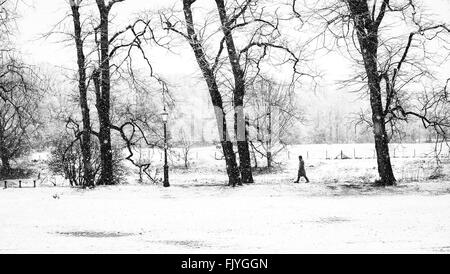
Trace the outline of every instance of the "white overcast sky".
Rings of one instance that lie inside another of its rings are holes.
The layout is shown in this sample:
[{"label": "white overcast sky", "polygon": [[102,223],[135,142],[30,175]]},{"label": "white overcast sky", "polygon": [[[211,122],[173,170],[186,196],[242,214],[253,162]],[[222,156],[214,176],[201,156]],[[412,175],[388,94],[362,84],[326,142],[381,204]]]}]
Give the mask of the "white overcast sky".
[{"label": "white overcast sky", "polygon": [[[55,39],[43,39],[42,35],[48,32],[71,10],[67,0],[21,0],[25,3],[20,4],[20,17],[18,21],[18,28],[19,34],[17,38],[18,47],[26,54],[31,62],[65,66],[69,62],[74,60],[75,56],[74,49],[56,42]],[[167,1],[127,0],[123,3],[117,4],[113,10],[113,14],[120,14],[121,18],[126,17],[134,18],[136,13],[149,9],[156,9],[167,6],[168,2],[173,2],[173,0]],[[85,3],[96,2],[89,0],[84,0]]]},{"label": "white overcast sky", "polygon": [[[24,0],[19,9],[20,17],[17,22],[18,29],[17,42],[17,46],[25,56],[27,62],[38,64],[48,64],[56,66],[69,67],[75,67],[75,52],[73,47],[56,43],[54,39],[42,39],[41,36],[48,31],[69,12],[68,0]],[[197,69],[192,53],[188,56],[181,56],[165,54],[161,51],[160,55],[153,58],[155,67],[163,76],[168,77],[180,75],[184,73],[186,76],[186,70],[190,73]],[[163,7],[170,7],[173,3],[182,0],[126,0],[125,2],[118,4],[113,11],[114,14],[120,14],[120,18],[134,18],[136,13],[151,9],[156,10]],[[323,70],[324,76],[324,82],[331,86],[335,80],[342,80],[348,71],[348,63],[342,58],[337,55],[330,55],[316,60],[318,66]],[[437,19],[447,21],[450,25],[450,0],[423,0],[424,5],[427,9],[429,14],[435,15]],[[195,4],[199,6],[203,3],[207,3],[213,0],[200,0]],[[90,0],[84,0],[87,1],[95,2]]]},{"label": "white overcast sky", "polygon": [[[18,21],[18,29],[19,33],[17,38],[18,46],[25,55],[26,53],[33,62],[46,62],[57,65],[64,63],[72,58],[73,49],[69,49],[65,48],[60,44],[55,43],[53,39],[47,40],[39,38],[42,34],[48,32],[69,11],[68,0],[22,0],[23,2],[20,6],[20,17]],[[121,17],[125,16],[134,17],[136,13],[150,9],[156,9],[164,7],[170,7],[177,0],[128,0],[117,5],[115,13],[120,11]],[[434,14],[438,18],[446,21],[450,23],[450,0],[423,0],[430,14]],[[195,5],[202,5],[202,2],[212,1],[210,0],[200,0]]]}]

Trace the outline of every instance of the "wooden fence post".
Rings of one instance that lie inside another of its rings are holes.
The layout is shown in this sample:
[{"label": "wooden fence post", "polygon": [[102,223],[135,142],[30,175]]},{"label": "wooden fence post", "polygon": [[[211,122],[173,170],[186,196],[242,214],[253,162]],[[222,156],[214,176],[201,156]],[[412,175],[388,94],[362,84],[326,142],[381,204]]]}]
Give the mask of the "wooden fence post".
[{"label": "wooden fence post", "polygon": [[4,188],[7,189],[7,181],[5,179],[4,184]]}]

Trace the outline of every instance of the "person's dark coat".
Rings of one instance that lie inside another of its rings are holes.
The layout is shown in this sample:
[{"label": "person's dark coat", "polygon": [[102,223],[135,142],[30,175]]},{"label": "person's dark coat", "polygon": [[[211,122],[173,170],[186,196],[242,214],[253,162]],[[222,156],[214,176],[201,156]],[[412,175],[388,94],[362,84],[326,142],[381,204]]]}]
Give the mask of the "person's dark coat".
[{"label": "person's dark coat", "polygon": [[305,166],[305,164],[303,160],[304,159],[300,160],[299,165],[299,175],[304,176],[306,175]]}]

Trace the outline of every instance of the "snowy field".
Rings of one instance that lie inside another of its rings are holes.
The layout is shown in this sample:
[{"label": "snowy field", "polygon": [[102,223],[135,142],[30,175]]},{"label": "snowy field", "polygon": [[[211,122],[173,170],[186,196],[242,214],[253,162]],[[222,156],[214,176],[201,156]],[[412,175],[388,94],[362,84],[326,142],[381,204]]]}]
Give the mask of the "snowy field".
[{"label": "snowy field", "polygon": [[[441,177],[435,180],[429,178],[433,164],[432,159],[418,157],[414,158],[394,158],[393,163],[399,183],[397,187],[375,188],[370,184],[376,177],[376,163],[374,159],[327,160],[312,157],[306,162],[311,184],[292,184],[296,174],[296,155],[270,173],[260,171],[255,174],[256,184],[234,188],[224,186],[227,177],[220,162],[210,158],[214,153],[214,148],[193,149],[193,166],[189,171],[178,167],[171,170],[171,188],[165,189],[157,185],[138,185],[134,183],[112,187],[99,187],[94,190],[83,190],[42,184],[35,188],[10,188],[0,190],[0,253],[225,253],[359,253],[364,252],[397,253],[450,253],[450,190],[448,162]],[[304,153],[306,147],[294,147],[291,154]],[[421,148],[416,147],[416,154],[421,153]]]}]

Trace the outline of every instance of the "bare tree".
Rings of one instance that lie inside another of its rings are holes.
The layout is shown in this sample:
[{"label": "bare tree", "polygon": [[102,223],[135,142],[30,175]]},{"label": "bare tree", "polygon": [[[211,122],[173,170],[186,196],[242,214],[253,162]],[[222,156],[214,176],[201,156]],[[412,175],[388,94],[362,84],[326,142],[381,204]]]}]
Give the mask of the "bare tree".
[{"label": "bare tree", "polygon": [[111,139],[110,100],[111,102],[111,76],[110,59],[111,57],[110,46],[112,42],[109,33],[109,28],[110,12],[114,5],[119,2],[123,2],[125,0],[112,0],[107,3],[103,0],[96,0],[100,19],[100,23],[98,27],[98,31],[100,34],[100,40],[98,41],[100,54],[98,71],[94,72],[94,77],[97,102],[96,105],[99,118],[99,137],[101,156],[102,169],[99,184],[102,185],[108,185],[113,184],[113,157]]},{"label": "bare tree", "polygon": [[182,157],[184,164],[184,166],[187,170],[189,167],[189,157],[193,144],[194,144],[190,137],[186,133],[184,129],[180,129],[179,132],[179,139],[180,137],[179,143],[181,146],[182,153]]},{"label": "bare tree", "polygon": [[[268,62],[273,52],[281,51],[284,58],[279,59],[279,64],[292,63],[293,75],[301,75],[297,70],[297,66],[300,60],[289,48],[281,37],[280,30],[278,22],[281,20],[276,12],[266,11],[266,4],[262,1],[247,0],[242,2],[238,1],[216,1],[216,12],[205,15],[205,20],[200,24],[194,25],[192,17],[192,5],[197,1],[183,1],[183,8],[185,17],[184,21],[179,20],[173,10],[168,13],[163,12],[161,16],[165,29],[175,32],[188,40],[193,49],[204,77],[207,83],[212,97],[219,98],[221,103],[212,101],[218,115],[220,137],[225,137],[229,134],[220,130],[227,128],[222,121],[227,105],[227,101],[230,97],[234,118],[234,131],[239,154],[240,166],[240,171],[243,183],[253,183],[248,138],[246,134],[244,104],[246,89],[261,71],[261,65]],[[218,16],[222,36],[210,27],[217,25],[215,20]],[[178,25],[187,25],[187,34],[179,30]],[[225,154],[225,159],[235,157]],[[212,43],[216,44],[216,49],[213,49]],[[226,52],[226,57],[221,56]],[[225,127],[221,128],[222,123]]]},{"label": "bare tree", "polygon": [[[110,35],[109,24],[110,11],[115,4],[126,0],[110,0],[107,5],[103,0],[96,0],[100,16],[100,22],[99,26],[96,30],[96,40],[99,51],[99,67],[93,71],[93,76],[96,98],[96,103],[99,119],[100,126],[99,137],[101,147],[102,163],[102,175],[100,184],[108,184],[108,178],[113,176],[113,172],[108,170],[110,165],[111,155],[111,129],[119,133],[125,143],[129,154],[126,158],[133,164],[141,169],[154,181],[148,170],[152,164],[150,163],[138,163],[133,159],[134,153],[134,146],[142,142],[151,147],[158,147],[158,141],[152,140],[154,130],[148,120],[134,119],[132,116],[137,113],[128,113],[129,119],[118,125],[114,124],[110,116],[111,108],[111,79],[113,74],[118,74],[119,81],[124,80],[134,88],[138,85],[138,81],[132,62],[133,58],[132,51],[137,50],[150,72],[147,78],[155,80],[155,84],[162,87],[163,97],[170,96],[167,82],[154,73],[151,63],[143,47],[143,43],[151,41],[160,46],[165,46],[155,38],[152,27],[150,27],[151,19],[139,18],[134,21],[123,29]],[[115,57],[121,57],[119,61],[115,62],[110,61]],[[127,62],[127,71],[121,67]],[[125,80],[122,74],[126,74],[129,79]],[[100,33],[100,39],[97,38],[97,33]],[[149,109],[149,114],[154,115]],[[146,137],[146,133],[151,134]]]},{"label": "bare tree", "polygon": [[[222,44],[218,56],[219,58],[225,43],[234,83],[231,89],[233,92],[233,103],[235,120],[235,134],[237,141],[242,179],[244,183],[253,183],[248,138],[245,123],[244,103],[247,87],[257,78],[261,71],[261,65],[273,55],[273,51],[280,51],[286,56],[278,62],[283,63],[292,62],[293,78],[298,74],[297,69],[297,65],[300,61],[299,57],[291,50],[289,46],[283,39],[281,32],[280,22],[284,19],[279,15],[277,10],[271,10],[268,4],[264,1],[259,0],[231,1],[227,3],[223,0],[215,0],[223,34]],[[239,46],[235,37],[246,33],[250,38]]]},{"label": "bare tree", "polygon": [[286,149],[287,143],[287,138],[294,123],[303,121],[301,112],[298,110],[292,90],[289,85],[285,85],[278,83],[267,77],[260,76],[254,82],[253,86],[249,88],[249,99],[246,103],[246,108],[250,110],[250,119],[249,123],[254,132],[251,143],[254,149],[260,156],[265,158],[267,163],[268,169],[272,167],[275,157],[281,152]]},{"label": "bare tree", "polygon": [[[71,187],[94,187],[94,185],[89,185],[85,182],[84,169],[84,160],[82,150],[82,146],[77,146],[72,143],[73,134],[79,134],[80,129],[75,126],[75,124],[68,120],[66,126],[67,132],[62,132],[53,136],[53,148],[51,152],[51,156],[48,163],[49,168],[56,174],[62,174],[69,183]],[[92,170],[91,177],[96,178],[100,168],[100,164],[98,161],[98,144],[93,143],[91,149],[92,161],[91,159]]]},{"label": "bare tree", "polygon": [[94,179],[91,160],[91,138],[92,130],[91,125],[90,112],[87,95],[88,88],[86,72],[86,59],[84,51],[84,38],[82,32],[82,28],[80,15],[80,11],[79,11],[82,0],[70,0],[69,3],[71,7],[74,27],[74,33],[73,37],[75,41],[76,50],[77,54],[78,74],[79,103],[81,109],[83,128],[81,134],[81,139],[80,139],[83,162],[83,172],[84,182],[88,188],[89,187],[94,185]]},{"label": "bare tree", "polygon": [[41,80],[31,67],[9,56],[9,58],[0,58],[0,156],[2,163],[3,174],[9,174],[11,168],[10,161],[19,156],[25,151],[32,135],[39,128],[38,115],[38,103],[42,94]]},{"label": "bare tree", "polygon": [[[140,181],[143,181],[143,174],[153,183],[159,183],[163,181],[157,178],[159,172],[154,163],[153,155],[155,149],[164,149],[164,134],[161,128],[162,121],[160,105],[165,104],[168,110],[173,109],[173,103],[171,98],[167,94],[161,96],[161,90],[150,90],[153,84],[151,80],[156,80],[153,78],[142,77],[134,72],[129,78],[129,90],[133,92],[134,97],[129,95],[131,102],[124,102],[118,105],[117,115],[121,117],[116,123],[122,126],[117,126],[113,125],[112,128],[120,133],[122,138],[125,142],[128,153],[126,159],[139,169]],[[164,86],[163,90],[164,94],[168,92]],[[161,98],[161,101],[157,99]]]},{"label": "bare tree", "polygon": [[9,39],[12,31],[12,27],[15,17],[15,8],[13,0],[0,0],[0,53],[6,52],[11,50],[10,39]]},{"label": "bare tree", "polygon": [[[73,34],[66,31],[58,32],[56,28],[62,26],[61,22],[47,36],[57,33],[69,34],[70,39],[63,42],[74,41],[77,51],[79,97],[77,97],[81,108],[83,127],[78,126],[78,122],[70,117],[72,126],[75,130],[75,141],[80,141],[82,147],[87,148],[84,144],[93,135],[98,138],[100,150],[100,178],[95,182],[99,185],[115,184],[113,158],[114,148],[111,137],[111,130],[116,131],[123,140],[129,153],[126,159],[146,172],[152,163],[138,163],[134,158],[134,149],[144,144],[150,147],[158,146],[158,141],[154,141],[154,112],[150,109],[144,109],[150,105],[138,109],[120,100],[115,109],[114,94],[124,87],[134,94],[149,92],[150,88],[141,88],[146,85],[160,85],[166,90],[167,85],[162,79],[155,75],[149,59],[142,46],[143,42],[155,41],[152,30],[149,25],[151,20],[143,18],[138,18],[121,30],[111,33],[110,29],[111,11],[114,5],[125,0],[95,1],[94,9],[98,11],[99,16],[91,15],[81,20],[80,10],[82,2],[87,9],[88,7],[87,1],[69,1],[73,20],[74,30]],[[133,64],[135,49],[140,55],[151,71],[148,78],[156,81],[143,83]],[[90,121],[88,92],[92,90],[94,94],[98,120]],[[97,122],[100,128],[96,132],[91,126]],[[70,142],[71,147],[76,142]]]},{"label": "bare tree", "polygon": [[235,186],[241,183],[235,155],[232,143],[228,132],[228,128],[222,95],[220,93],[215,70],[216,66],[215,64],[207,59],[208,55],[206,54],[202,38],[202,32],[198,32],[194,23],[192,8],[192,4],[196,1],[188,0],[183,0],[184,22],[187,30],[186,34],[177,28],[177,24],[181,23],[180,21],[174,22],[171,20],[179,20],[174,16],[167,16],[167,14],[162,14],[162,18],[165,29],[177,33],[187,40],[193,51],[197,62],[202,72],[203,76],[208,88],[212,104],[214,107],[220,140],[225,160],[230,185]]},{"label": "bare tree", "polygon": [[[430,50],[433,46],[431,42],[440,40],[447,44],[449,28],[443,24],[437,24],[429,17],[425,17],[414,0],[394,1],[345,0],[318,4],[312,10],[312,16],[324,23],[325,32],[321,32],[317,37],[332,37],[337,40],[332,45],[340,45],[342,40],[360,70],[356,73],[355,77],[344,83],[348,85],[353,84],[359,85],[358,90],[367,90],[371,109],[371,118],[362,117],[373,129],[380,181],[379,185],[394,185],[396,181],[392,168],[391,159],[389,152],[389,138],[388,129],[396,129],[396,123],[407,122],[414,117],[422,121],[425,127],[434,127],[443,139],[447,138],[444,128],[448,128],[448,118],[437,117],[435,110],[437,106],[448,105],[448,100],[443,96],[429,95],[436,94],[437,90],[431,91],[423,88],[419,85],[429,79],[438,79],[436,71],[432,71],[430,66],[435,66],[446,59]],[[296,1],[293,1],[293,9],[297,11]],[[391,28],[394,24],[401,28]]]},{"label": "bare tree", "polygon": [[234,122],[235,136],[237,140],[237,144],[239,156],[241,176],[242,182],[246,184],[254,183],[252,173],[248,139],[245,128],[244,100],[245,92],[245,76],[240,64],[240,59],[236,48],[232,30],[238,17],[244,13],[251,1],[246,1],[241,8],[242,9],[231,17],[227,16],[227,11],[223,0],[216,0],[216,3],[220,19],[228,54],[229,59],[232,69],[234,80],[233,96],[234,100],[233,102],[234,110]]}]

